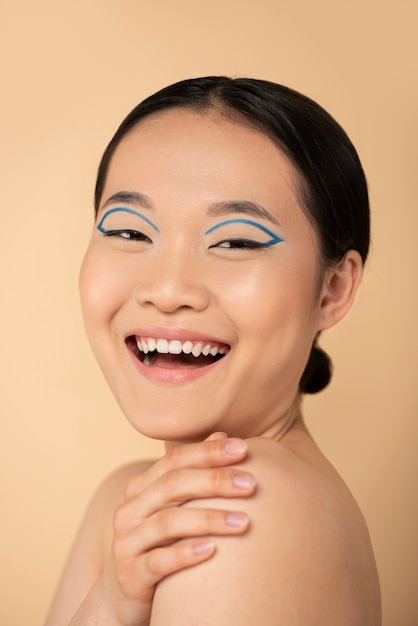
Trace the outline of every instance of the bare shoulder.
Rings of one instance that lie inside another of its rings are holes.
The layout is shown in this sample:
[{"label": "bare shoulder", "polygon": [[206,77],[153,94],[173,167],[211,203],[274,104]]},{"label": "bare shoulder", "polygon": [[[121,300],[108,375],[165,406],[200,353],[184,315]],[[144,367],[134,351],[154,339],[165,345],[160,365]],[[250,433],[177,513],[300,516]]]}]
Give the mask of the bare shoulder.
[{"label": "bare shoulder", "polygon": [[111,545],[113,533],[113,516],[116,509],[124,500],[126,487],[131,480],[146,471],[156,460],[133,462],[120,467],[107,476],[98,487],[91,500],[81,527],[81,531],[88,532],[90,536],[89,541],[89,546],[96,545],[96,559],[99,572],[101,572],[105,559],[107,559]]},{"label": "bare shoulder", "polygon": [[[182,624],[187,625],[224,626],[240,623],[252,626],[261,622],[267,626],[282,623],[292,626],[380,626],[380,602],[378,581],[367,529],[363,518],[347,487],[330,465],[314,447],[301,448],[302,452],[270,439],[256,438],[248,440],[249,452],[245,461],[239,466],[255,475],[258,488],[254,496],[245,500],[224,499],[200,500],[187,505],[246,511],[250,517],[251,525],[246,535],[238,537],[214,537],[217,550],[213,558],[197,567],[182,571],[160,583],[155,598],[152,626]],[[173,606],[181,607],[181,615],[172,610]],[[164,608],[170,606],[170,615]],[[188,607],[184,616],[184,606]]]},{"label": "bare shoulder", "polygon": [[91,499],[69,554],[46,624],[52,626],[68,623],[92,586],[101,574],[110,550],[112,535],[113,514],[118,505],[122,503],[126,486],[130,479],[148,469],[153,462],[144,461],[130,464],[116,470],[103,480]]}]

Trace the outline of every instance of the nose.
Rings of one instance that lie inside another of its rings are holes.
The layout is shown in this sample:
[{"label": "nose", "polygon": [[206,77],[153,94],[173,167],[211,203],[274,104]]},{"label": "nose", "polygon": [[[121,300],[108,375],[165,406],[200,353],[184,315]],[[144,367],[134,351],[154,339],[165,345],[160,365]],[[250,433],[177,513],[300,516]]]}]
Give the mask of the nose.
[{"label": "nose", "polygon": [[173,313],[181,309],[192,309],[196,311],[204,311],[209,304],[210,298],[209,288],[204,284],[203,274],[199,269],[198,264],[191,259],[185,254],[178,253],[161,258],[152,263],[147,263],[147,268],[142,268],[142,276],[136,287],[135,297],[138,303],[144,306],[153,306],[165,313]]}]

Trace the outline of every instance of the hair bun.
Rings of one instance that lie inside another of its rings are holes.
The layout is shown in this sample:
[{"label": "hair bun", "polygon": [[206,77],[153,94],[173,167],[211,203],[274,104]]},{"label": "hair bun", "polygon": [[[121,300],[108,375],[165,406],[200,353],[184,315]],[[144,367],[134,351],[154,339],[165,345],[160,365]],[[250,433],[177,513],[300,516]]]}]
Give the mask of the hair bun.
[{"label": "hair bun", "polygon": [[312,347],[308,362],[307,363],[299,384],[299,388],[302,393],[307,393],[311,394],[316,393],[324,389],[330,382],[332,375],[332,361],[326,352],[321,348],[317,346],[315,341]]}]

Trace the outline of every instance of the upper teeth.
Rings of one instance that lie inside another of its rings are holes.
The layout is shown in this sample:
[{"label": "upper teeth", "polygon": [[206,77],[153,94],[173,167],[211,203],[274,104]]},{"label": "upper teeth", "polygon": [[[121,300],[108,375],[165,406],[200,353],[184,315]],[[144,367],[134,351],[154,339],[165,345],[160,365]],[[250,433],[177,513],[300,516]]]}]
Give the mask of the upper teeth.
[{"label": "upper teeth", "polygon": [[179,340],[172,340],[149,338],[137,338],[137,343],[138,349],[146,354],[151,351],[156,351],[162,354],[171,354],[176,355],[181,353],[188,354],[192,354],[195,358],[202,354],[206,356],[210,354],[215,357],[218,354],[225,354],[227,351],[227,347],[200,341],[196,342],[193,342],[189,340],[182,342]]}]

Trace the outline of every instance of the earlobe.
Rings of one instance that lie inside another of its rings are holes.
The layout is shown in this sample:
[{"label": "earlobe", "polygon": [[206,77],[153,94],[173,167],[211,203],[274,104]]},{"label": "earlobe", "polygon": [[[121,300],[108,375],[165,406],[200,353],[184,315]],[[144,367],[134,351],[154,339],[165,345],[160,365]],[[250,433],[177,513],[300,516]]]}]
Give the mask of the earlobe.
[{"label": "earlobe", "polygon": [[355,297],[357,289],[361,279],[363,268],[363,263],[360,254],[354,250],[349,250],[337,267],[329,270],[326,274],[322,289],[320,301],[320,318],[318,330],[325,330],[331,327],[341,320],[350,309]]}]

